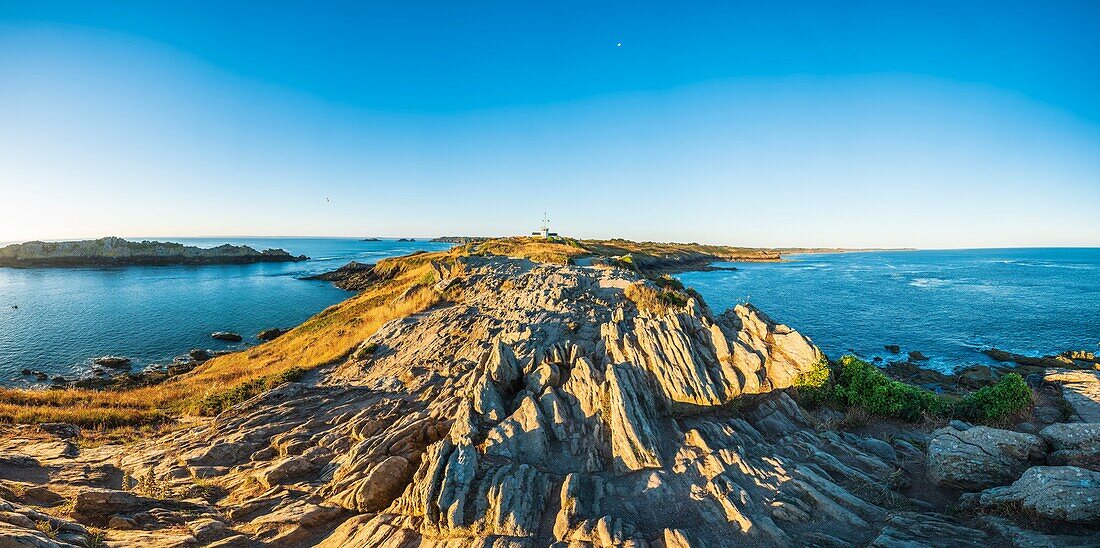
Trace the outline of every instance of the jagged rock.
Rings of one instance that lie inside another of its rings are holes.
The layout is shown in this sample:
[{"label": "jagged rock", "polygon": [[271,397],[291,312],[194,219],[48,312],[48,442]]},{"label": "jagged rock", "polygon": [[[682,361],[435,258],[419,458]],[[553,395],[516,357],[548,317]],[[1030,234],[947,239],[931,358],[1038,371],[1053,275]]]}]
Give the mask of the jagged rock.
[{"label": "jagged rock", "polygon": [[1034,435],[980,426],[975,426],[962,431],[953,427],[942,428],[933,432],[928,447],[927,461],[929,477],[938,484],[966,490],[977,490],[987,487],[1006,484],[1015,480],[1027,467],[1029,462],[1045,457],[1045,443]]},{"label": "jagged rock", "polygon": [[[77,447],[29,430],[49,441],[0,443],[0,471],[27,483],[50,482],[59,494],[107,486],[136,487],[129,478],[147,478],[165,494],[151,499],[126,491],[107,491],[94,505],[86,493],[76,507],[97,524],[134,525],[132,530],[109,529],[109,541],[124,545],[194,545],[212,541],[212,546],[544,546],[832,546],[1007,545],[1031,530],[989,525],[967,512],[951,517],[939,511],[947,497],[926,481],[920,448],[928,437],[916,427],[890,423],[889,438],[828,428],[781,390],[824,357],[808,339],[746,305],[716,316],[697,298],[642,311],[624,293],[642,281],[628,269],[539,264],[527,260],[471,256],[456,260],[428,258],[437,287],[446,279],[447,302],[380,326],[351,355],[209,418],[127,446]],[[992,457],[947,446],[980,435],[984,428],[958,423],[932,445],[937,458],[973,459],[974,474],[1007,474],[1033,455],[1031,440],[996,434]],[[34,522],[38,515],[0,505],[0,516],[19,515]],[[395,279],[381,269],[371,268],[372,284]]]},{"label": "jagged rock", "polygon": [[1043,429],[1039,434],[1050,446],[1051,451],[1047,458],[1048,463],[1054,465],[1069,465],[1096,470],[1100,470],[1100,424],[1094,423],[1060,423],[1051,425]]},{"label": "jagged rock", "polygon": [[1069,466],[1038,466],[1028,469],[1013,485],[988,489],[980,493],[979,502],[982,507],[993,507],[1009,504],[1017,504],[1022,508],[1048,519],[1083,524],[1100,524],[1100,472]]},{"label": "jagged rock", "polygon": [[211,338],[227,341],[234,342],[239,342],[243,340],[242,336],[236,333],[219,331],[211,334]]}]

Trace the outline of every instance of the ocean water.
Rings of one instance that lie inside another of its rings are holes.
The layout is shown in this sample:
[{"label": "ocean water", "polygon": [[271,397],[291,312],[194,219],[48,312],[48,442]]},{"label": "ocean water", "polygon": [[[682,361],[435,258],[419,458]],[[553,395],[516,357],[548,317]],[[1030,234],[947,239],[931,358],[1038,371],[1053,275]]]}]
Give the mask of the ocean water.
[{"label": "ocean water", "polygon": [[[305,276],[332,270],[352,260],[370,263],[386,257],[402,255],[418,250],[443,250],[452,244],[426,242],[364,241],[340,238],[258,238],[200,239],[171,239],[204,248],[226,243],[249,245],[257,249],[278,248],[312,257],[308,262],[240,265],[30,269],[0,268],[0,385],[35,385],[34,379],[20,374],[26,368],[72,377],[87,371],[94,356],[117,355],[133,358],[135,371],[147,365],[168,363],[193,348],[238,349],[258,342],[254,336],[263,328],[295,326],[320,311],[353,295],[326,282],[300,280]],[[209,338],[213,331],[236,331],[246,339],[241,343],[228,343]]]},{"label": "ocean water", "polygon": [[1072,349],[1100,350],[1100,248],[1048,248],[877,252],[794,255],[785,263],[725,264],[739,270],[683,273],[677,277],[686,285],[697,289],[716,313],[743,302],[750,302],[775,319],[809,336],[832,359],[850,352],[868,358],[899,359],[882,348],[887,344],[900,344],[903,357],[907,351],[919,350],[930,358],[926,366],[946,371],[977,363],[994,363],[979,351],[991,347],[1024,354],[1050,354]]}]

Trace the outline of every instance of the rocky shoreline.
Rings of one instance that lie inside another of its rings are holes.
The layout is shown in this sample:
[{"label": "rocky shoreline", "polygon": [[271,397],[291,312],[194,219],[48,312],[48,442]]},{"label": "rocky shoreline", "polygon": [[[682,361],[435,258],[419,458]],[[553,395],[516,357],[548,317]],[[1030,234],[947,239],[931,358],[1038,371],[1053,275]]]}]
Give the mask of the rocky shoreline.
[{"label": "rocky shoreline", "polygon": [[248,246],[237,246],[226,244],[208,249],[174,243],[151,241],[136,242],[113,237],[95,240],[60,242],[31,242],[10,245],[0,248],[0,267],[25,268],[149,266],[186,265],[249,264],[263,262],[294,262],[308,260],[304,255],[295,256],[281,249],[269,249],[258,251]]},{"label": "rocky shoreline", "polygon": [[[49,389],[64,389],[71,388],[101,390],[118,390],[160,384],[180,375],[185,374],[213,358],[241,351],[237,349],[225,349],[215,350],[198,348],[190,350],[187,354],[178,356],[168,363],[152,363],[134,371],[134,361],[128,357],[107,355],[91,359],[91,364],[83,374],[67,377],[60,375],[52,376],[42,371],[25,368],[20,371],[24,377],[32,377],[39,382],[48,382]],[[256,335],[256,339],[262,343],[274,340],[290,331],[290,328],[270,328],[262,330]],[[244,337],[236,333],[225,332],[213,332],[211,338],[228,342],[242,342]]]},{"label": "rocky shoreline", "polygon": [[[856,391],[809,339],[748,305],[717,314],[695,296],[643,277],[631,268],[542,263],[523,258],[464,255],[460,251],[420,255],[372,272],[375,284],[389,284],[402,265],[430,265],[429,274],[397,298],[437,291],[441,301],[422,312],[388,322],[346,356],[205,420],[193,419],[176,431],[123,445],[78,445],[72,428],[52,425],[16,427],[0,440],[0,537],[38,546],[91,545],[90,534],[115,545],[182,546],[653,546],[1086,546],[1100,544],[1100,418],[1088,414],[1100,399],[1074,387],[1099,371],[1048,367],[1031,380],[1032,404],[987,425],[935,417],[909,422],[809,400],[809,379]],[[980,401],[1002,384],[982,381],[959,389]],[[52,539],[35,525],[41,521],[55,533]],[[896,401],[919,395],[905,388]]]}]

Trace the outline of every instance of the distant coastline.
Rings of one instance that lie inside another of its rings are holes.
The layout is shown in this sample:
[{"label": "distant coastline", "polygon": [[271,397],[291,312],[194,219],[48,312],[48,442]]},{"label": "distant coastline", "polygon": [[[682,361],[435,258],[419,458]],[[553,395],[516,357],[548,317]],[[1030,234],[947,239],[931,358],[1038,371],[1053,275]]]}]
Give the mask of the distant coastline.
[{"label": "distant coastline", "polygon": [[260,251],[245,245],[238,246],[227,244],[207,249],[177,243],[153,241],[131,241],[116,237],[107,237],[94,240],[51,242],[35,241],[10,245],[0,248],[0,267],[23,268],[142,266],[240,264],[248,264],[264,262],[294,262],[308,260],[305,255],[294,256],[282,249],[267,249]]}]

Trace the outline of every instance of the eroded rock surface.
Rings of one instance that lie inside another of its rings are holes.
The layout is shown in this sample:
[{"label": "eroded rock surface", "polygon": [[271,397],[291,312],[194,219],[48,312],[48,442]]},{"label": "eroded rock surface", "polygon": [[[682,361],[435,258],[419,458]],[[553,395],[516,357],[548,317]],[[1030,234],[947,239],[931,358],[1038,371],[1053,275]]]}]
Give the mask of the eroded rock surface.
[{"label": "eroded rock surface", "polygon": [[[928,500],[916,487],[925,482],[923,452],[899,437],[859,435],[825,428],[782,391],[823,356],[807,338],[746,305],[717,316],[696,299],[658,312],[639,310],[623,291],[639,279],[623,269],[544,265],[522,260],[470,257],[437,278],[436,287],[453,295],[452,301],[383,326],[346,360],[256,397],[206,422],[119,450],[104,448],[77,453],[46,445],[25,462],[28,481],[42,479],[82,501],[72,518],[107,526],[107,541],[121,545],[428,546],[890,546],[913,545],[978,546],[1009,542],[1013,525],[963,521],[942,512],[942,501]],[[81,468],[101,471],[100,481],[77,480]],[[19,535],[41,536],[13,516]],[[995,495],[1006,500],[1027,489]]]}]

